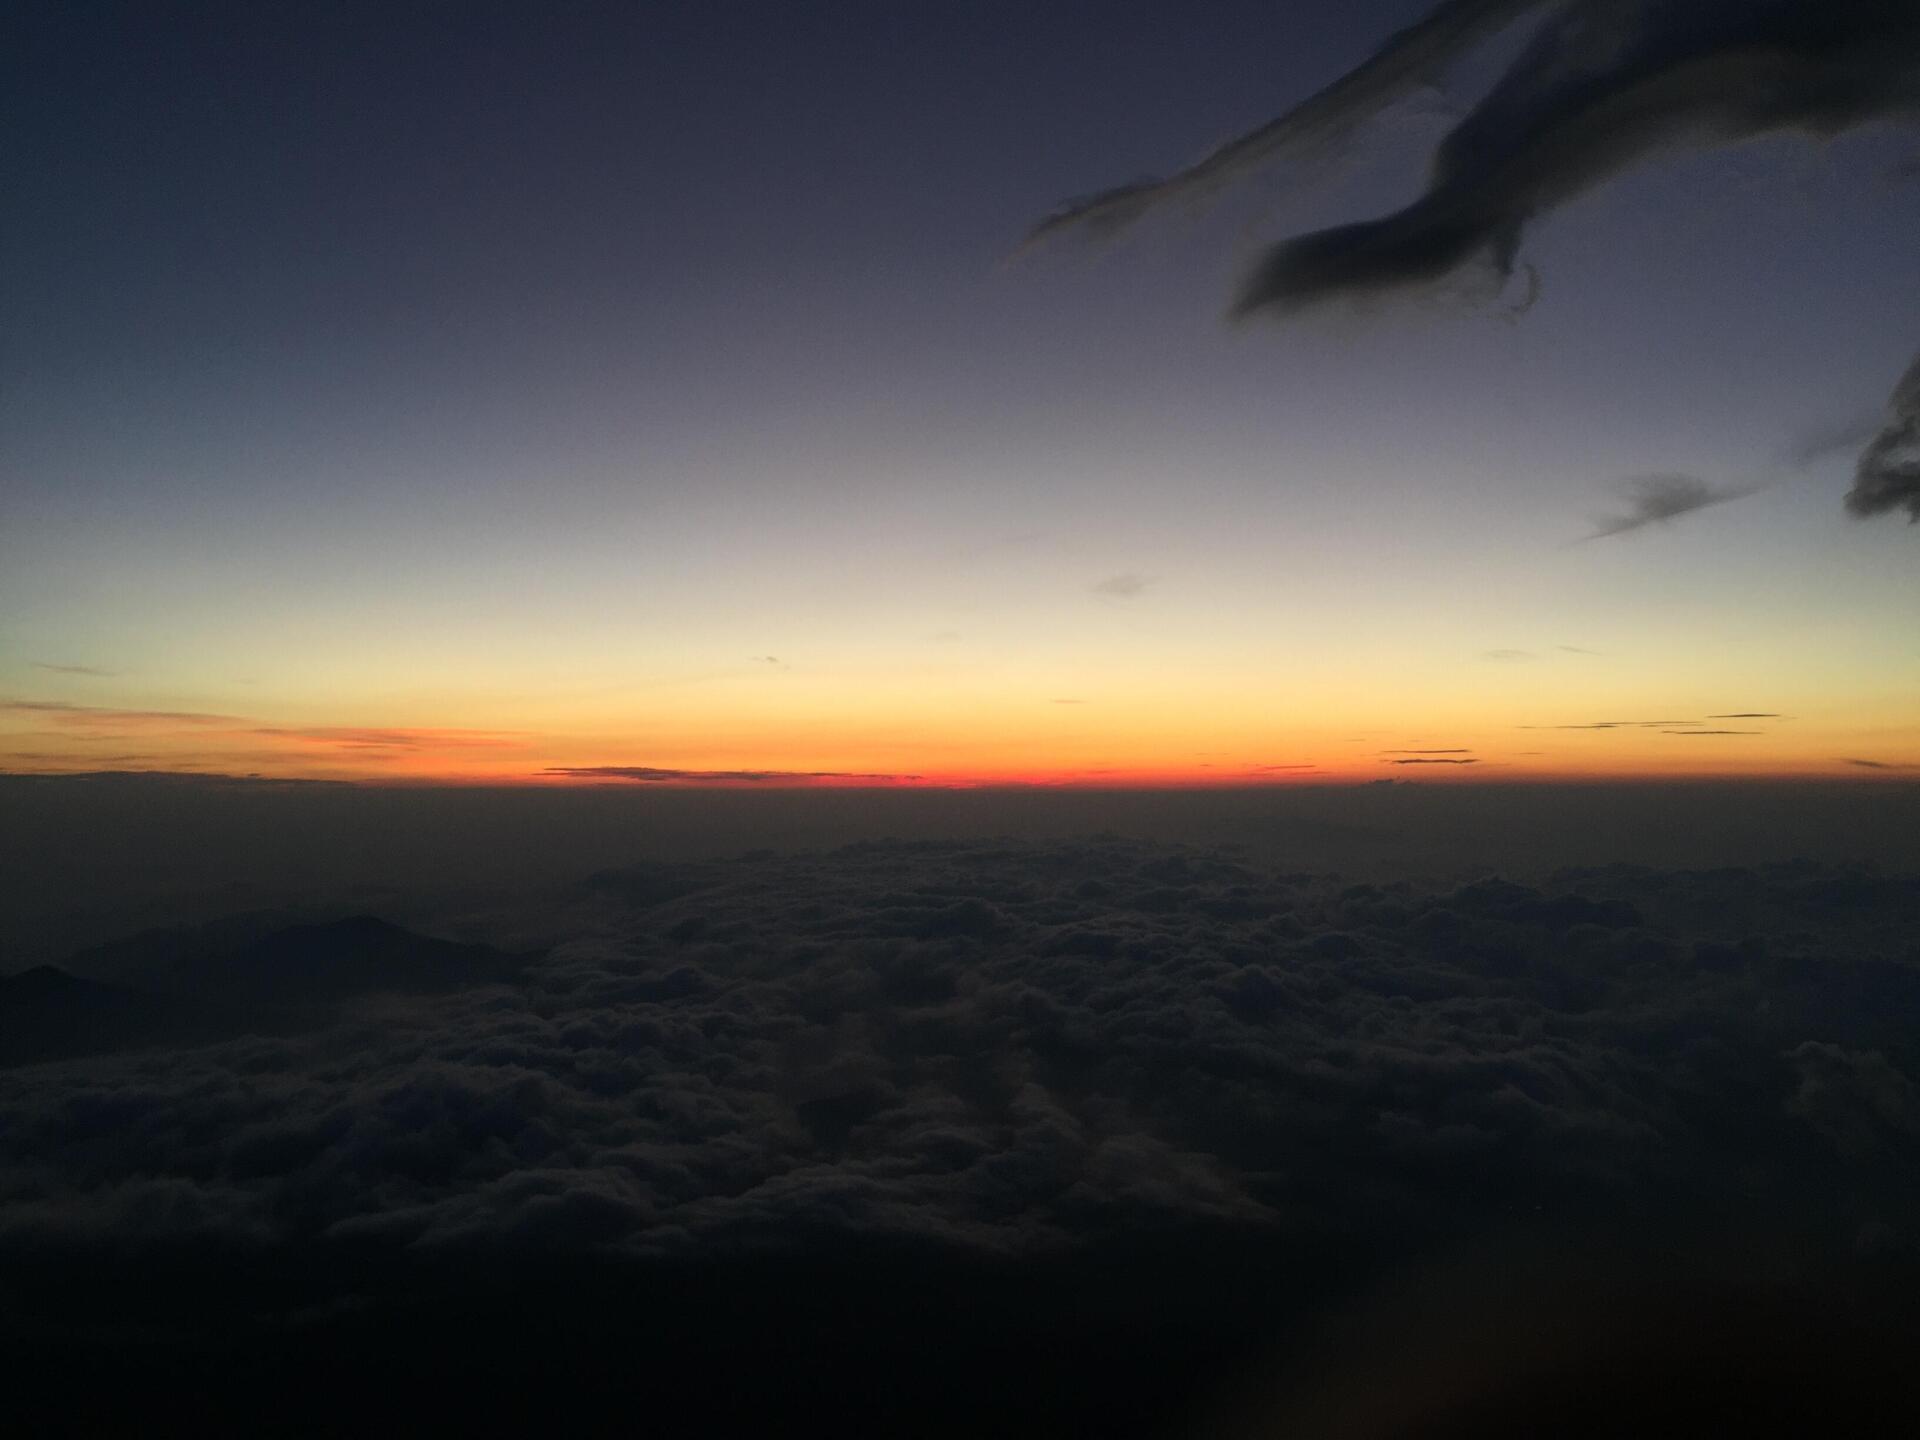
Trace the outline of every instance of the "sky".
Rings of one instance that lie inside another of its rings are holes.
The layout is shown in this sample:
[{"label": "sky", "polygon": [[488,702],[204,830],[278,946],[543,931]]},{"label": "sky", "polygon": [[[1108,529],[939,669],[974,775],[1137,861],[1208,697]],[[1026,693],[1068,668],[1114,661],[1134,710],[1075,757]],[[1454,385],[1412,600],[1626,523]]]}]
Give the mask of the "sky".
[{"label": "sky", "polygon": [[[1228,324],[1234,291],[1269,241],[1396,210],[1419,193],[1435,146],[1519,50],[1508,34],[1385,114],[1331,162],[1285,166],[1204,211],[1161,214],[1107,243],[1020,248],[1031,225],[1070,197],[1176,169],[1320,89],[1426,11],[1425,4],[715,4],[697,6],[37,7],[4,22],[0,171],[13,216],[0,241],[0,771],[161,769],[341,779],[573,784],[1157,784],[1920,772],[1920,598],[1908,525],[1846,511],[1853,453],[1823,438],[1870,436],[1912,354],[1920,305],[1920,130],[1891,124],[1660,156],[1541,215],[1524,234],[1525,275]],[[1721,502],[1624,529],[1654,476],[1680,476]]]}]

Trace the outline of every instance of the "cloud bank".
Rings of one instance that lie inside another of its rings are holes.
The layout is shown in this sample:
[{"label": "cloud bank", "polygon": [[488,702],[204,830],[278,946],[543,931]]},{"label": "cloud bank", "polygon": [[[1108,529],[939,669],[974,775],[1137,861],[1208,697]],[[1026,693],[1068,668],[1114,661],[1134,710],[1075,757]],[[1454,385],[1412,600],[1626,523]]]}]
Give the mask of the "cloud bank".
[{"label": "cloud bank", "polygon": [[563,779],[619,781],[647,784],[724,785],[780,785],[830,783],[882,784],[910,783],[924,778],[918,775],[840,772],[804,772],[769,770],[703,770],[642,766],[590,766],[586,767],[547,767],[542,774]]},{"label": "cloud bank", "polygon": [[[1497,1192],[1516,1205],[1622,1202],[1658,1174],[1703,1202],[1750,1180],[1710,1156],[1737,1114],[1746,1163],[1798,1196],[1806,1065],[1817,1064],[1823,1115],[1842,1115],[1920,1067],[1920,973],[1912,949],[1920,882],[1813,865],[1722,872],[1581,871],[1544,890],[1493,880],[1436,890],[1264,872],[1214,852],[1113,840],[859,845],[827,855],[654,865],[607,872],[512,923],[545,954],[433,941],[366,919],[259,934],[257,925],[157,934],[6,980],[0,1005],[35,1046],[0,1072],[0,1255],[189,1238],[250,1245],[362,1242],[442,1253],[475,1246],[671,1257],[716,1246],[794,1249],[837,1234],[1017,1255],[1176,1220],[1312,1233],[1352,1223],[1423,1230]],[[1861,1121],[1813,1188],[1907,1234],[1911,1196],[1876,1187],[1913,1169],[1913,1150]]]},{"label": "cloud bank", "polygon": [[[731,1397],[766,1421],[798,1404],[891,1408],[889,1424],[848,1423],[845,1433],[1078,1433],[1071,1419],[1109,1413],[1100,1434],[1195,1433],[1190,1409],[1153,1424],[1142,1396],[1166,1398],[1380,1266],[1528,1225],[1630,1224],[1645,1247],[1686,1256],[1690,1223],[1786,1226],[1797,1256],[1868,1253],[1881,1274],[1919,1253],[1920,880],[1869,869],[1806,864],[1685,872],[1616,867],[1565,872],[1546,883],[1372,884],[1270,869],[1209,849],[1099,839],[856,844],[831,853],[629,865],[458,923],[459,944],[363,918],[293,926],[262,916],[138,936],[0,980],[0,1328],[36,1429],[92,1431],[74,1412],[111,1392],[168,1415],[231,1399],[234,1423],[196,1433],[245,1433],[274,1394],[393,1419],[396,1405],[426,1405],[416,1429],[520,1395],[547,1417],[581,1395],[715,1434]],[[1400,1346],[1359,1347],[1371,1395]],[[1594,1357],[1609,1393],[1637,1372]]]}]

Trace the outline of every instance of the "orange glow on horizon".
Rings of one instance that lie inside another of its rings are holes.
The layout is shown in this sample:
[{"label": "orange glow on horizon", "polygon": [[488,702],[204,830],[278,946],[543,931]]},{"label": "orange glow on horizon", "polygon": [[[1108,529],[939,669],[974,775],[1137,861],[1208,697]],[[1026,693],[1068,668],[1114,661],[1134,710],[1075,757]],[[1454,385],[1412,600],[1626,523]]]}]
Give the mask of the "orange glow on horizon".
[{"label": "orange glow on horizon", "polygon": [[[487,704],[282,709],[265,719],[241,715],[233,705],[174,696],[135,706],[0,698],[0,772],[35,774],[140,771],[401,785],[758,789],[941,788],[1185,789],[1351,785],[1383,780],[1458,783],[1920,778],[1920,752],[1901,697],[1824,714],[1807,705],[1796,715],[1633,703],[1603,706],[1587,696],[1510,723],[1518,704],[1506,697],[1438,695],[1418,723],[1372,694],[1287,702],[1270,692],[1179,696],[1160,691],[1094,703],[952,692],[944,709],[927,696],[788,695],[780,706],[731,694],[654,701],[650,714],[579,712],[513,698]],[[1590,720],[1591,714],[1675,717]],[[441,724],[450,712],[473,723]]]}]

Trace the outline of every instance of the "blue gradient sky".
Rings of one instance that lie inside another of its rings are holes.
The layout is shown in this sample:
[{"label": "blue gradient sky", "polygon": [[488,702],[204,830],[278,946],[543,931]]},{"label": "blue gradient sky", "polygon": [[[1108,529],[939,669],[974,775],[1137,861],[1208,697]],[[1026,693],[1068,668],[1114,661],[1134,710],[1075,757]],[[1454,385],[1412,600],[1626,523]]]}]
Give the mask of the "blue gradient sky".
[{"label": "blue gradient sky", "polygon": [[[1814,431],[1874,415],[1911,356],[1920,310],[1920,183],[1890,178],[1920,143],[1909,130],[1672,157],[1542,221],[1526,248],[1545,289],[1524,317],[1463,298],[1229,329],[1219,316],[1258,240],[1403,203],[1470,82],[1389,121],[1348,172],[1278,179],[1198,220],[1160,220],[1102,252],[1068,247],[1004,265],[1027,225],[1067,195],[1179,165],[1326,82],[1423,4],[721,4],[693,6],[405,6],[300,16],[265,7],[49,7],[8,20],[0,111],[10,222],[0,234],[0,700],[95,708],[0,712],[0,768],[84,768],[112,752],[207,768],[527,778],[556,765],[766,766],[977,777],[1174,776],[1292,761],[1359,774],[1395,741],[1464,739],[1490,768],[1564,770],[1779,769],[1920,762],[1920,594],[1908,527],[1846,516],[1847,456],[1790,474],[1779,457]],[[1702,739],[1548,752],[1514,727],[1599,721],[1621,710],[1692,717],[1751,708],[1795,717],[1741,750]],[[1779,485],[1659,529],[1568,547],[1618,504],[1612,482],[1657,470]],[[416,734],[407,745],[288,749],[259,731],[375,726]],[[480,767],[419,737],[456,728],[520,736]],[[101,717],[116,709],[232,716],[223,737]]]}]

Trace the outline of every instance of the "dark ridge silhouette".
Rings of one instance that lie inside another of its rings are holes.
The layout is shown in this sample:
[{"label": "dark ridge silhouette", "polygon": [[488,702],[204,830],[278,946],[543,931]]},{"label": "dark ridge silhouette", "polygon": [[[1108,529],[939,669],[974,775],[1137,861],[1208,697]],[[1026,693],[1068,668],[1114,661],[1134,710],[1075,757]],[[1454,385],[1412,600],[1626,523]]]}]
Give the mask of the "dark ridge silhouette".
[{"label": "dark ridge silhouette", "polygon": [[424,937],[370,916],[272,929],[267,916],[247,915],[204,926],[165,929],[88,950],[75,959],[79,966],[124,977],[125,983],[109,983],[46,964],[0,980],[0,1065],[16,1065],[149,1048],[203,1045],[245,1034],[284,1035],[325,1026],[337,1006],[372,994],[427,995],[517,979],[526,960],[495,949]]},{"label": "dark ridge silhouette", "polygon": [[510,981],[518,975],[522,961],[486,946],[452,942],[419,935],[371,916],[358,916],[329,923],[301,925],[277,931],[225,955],[185,958],[173,965],[172,983],[189,991],[286,1004],[330,1003],[376,993],[427,994],[478,984]]}]

